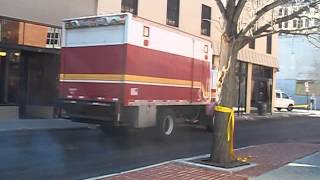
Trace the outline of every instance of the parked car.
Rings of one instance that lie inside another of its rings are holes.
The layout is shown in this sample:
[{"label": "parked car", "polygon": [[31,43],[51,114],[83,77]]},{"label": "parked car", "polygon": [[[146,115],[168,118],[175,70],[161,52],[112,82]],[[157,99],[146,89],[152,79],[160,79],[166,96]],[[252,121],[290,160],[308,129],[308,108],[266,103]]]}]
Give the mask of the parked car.
[{"label": "parked car", "polygon": [[293,100],[285,93],[280,90],[276,90],[276,91],[275,108],[279,111],[281,111],[281,109],[287,109],[288,111],[292,111],[294,107],[294,100]]}]

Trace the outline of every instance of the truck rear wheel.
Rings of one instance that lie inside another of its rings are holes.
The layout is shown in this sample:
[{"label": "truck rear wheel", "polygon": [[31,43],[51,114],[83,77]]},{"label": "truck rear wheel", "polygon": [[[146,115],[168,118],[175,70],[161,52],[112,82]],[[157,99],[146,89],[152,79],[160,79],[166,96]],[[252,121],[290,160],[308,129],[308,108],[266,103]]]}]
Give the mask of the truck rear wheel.
[{"label": "truck rear wheel", "polygon": [[163,139],[167,138],[171,136],[173,136],[176,126],[175,121],[176,121],[176,117],[174,111],[173,111],[169,109],[166,109],[162,111],[161,110],[157,118],[157,126],[158,134],[159,138]]}]

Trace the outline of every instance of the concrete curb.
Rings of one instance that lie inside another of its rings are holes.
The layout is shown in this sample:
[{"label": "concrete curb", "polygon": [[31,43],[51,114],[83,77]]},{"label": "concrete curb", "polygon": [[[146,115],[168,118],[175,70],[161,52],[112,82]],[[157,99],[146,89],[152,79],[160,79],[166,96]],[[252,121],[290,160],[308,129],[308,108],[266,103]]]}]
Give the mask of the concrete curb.
[{"label": "concrete curb", "polygon": [[[85,180],[98,180],[111,177],[114,176],[120,175],[132,172],[134,172],[146,169],[163,165],[174,162],[176,163],[180,163],[190,165],[195,166],[197,165],[194,165],[197,163],[185,162],[188,161],[200,158],[207,157],[210,155],[208,154],[204,154],[206,155],[201,155],[188,158],[184,158],[167,161],[160,163],[155,164],[134,169],[121,172],[104,175],[90,178],[84,179]],[[255,147],[257,146],[246,146],[248,147],[244,147],[236,149],[234,150],[237,151],[249,148]],[[205,168],[208,166],[205,167],[202,167],[202,165],[200,165],[196,167],[200,167]],[[254,164],[249,167],[254,166],[255,166]],[[248,167],[247,165],[246,168]],[[213,167],[212,169],[214,169]]]},{"label": "concrete curb", "polygon": [[33,131],[52,131],[69,130],[90,129],[90,125],[88,124],[82,123],[72,122],[68,120],[56,119],[33,119],[28,119],[26,120],[12,120],[0,121],[0,133],[3,132],[12,132]]},{"label": "concrete curb", "polygon": [[89,127],[72,127],[70,128],[24,128],[14,129],[4,130],[0,130],[0,133],[18,132],[24,132],[37,131],[41,132],[39,131],[56,131],[71,130],[75,130],[88,129],[92,129]]}]

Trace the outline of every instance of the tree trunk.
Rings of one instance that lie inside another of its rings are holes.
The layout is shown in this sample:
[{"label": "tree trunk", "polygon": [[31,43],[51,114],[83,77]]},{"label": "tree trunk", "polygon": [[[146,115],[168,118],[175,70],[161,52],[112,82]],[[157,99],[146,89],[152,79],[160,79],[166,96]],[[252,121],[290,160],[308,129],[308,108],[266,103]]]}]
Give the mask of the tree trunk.
[{"label": "tree trunk", "polygon": [[[221,41],[221,51],[220,58],[219,73],[217,87],[217,100],[218,105],[226,107],[231,108],[235,105],[236,95],[235,97],[236,88],[235,65],[237,58],[238,51],[236,49],[234,41],[229,41],[227,38],[223,37]],[[229,144],[227,140],[227,130],[229,115],[228,113],[216,112],[215,119],[213,135],[213,141],[211,153],[211,162],[218,164],[228,164],[235,160],[234,159],[229,152]]]}]

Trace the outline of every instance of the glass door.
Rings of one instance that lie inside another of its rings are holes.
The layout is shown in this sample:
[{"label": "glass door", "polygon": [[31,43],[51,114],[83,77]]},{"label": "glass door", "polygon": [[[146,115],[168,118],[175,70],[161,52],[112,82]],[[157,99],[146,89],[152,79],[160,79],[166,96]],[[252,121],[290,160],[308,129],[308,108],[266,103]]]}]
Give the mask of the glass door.
[{"label": "glass door", "polygon": [[6,56],[0,56],[1,60],[0,65],[0,104],[5,105],[17,105],[19,96],[18,95],[19,91],[20,75],[20,52],[16,51],[6,51],[6,53],[1,54]]}]

